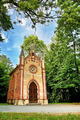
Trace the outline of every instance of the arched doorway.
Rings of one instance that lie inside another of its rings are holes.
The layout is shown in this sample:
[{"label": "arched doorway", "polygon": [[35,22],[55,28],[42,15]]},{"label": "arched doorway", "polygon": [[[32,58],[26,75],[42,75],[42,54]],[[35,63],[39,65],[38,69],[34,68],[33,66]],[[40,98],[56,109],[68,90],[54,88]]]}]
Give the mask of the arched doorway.
[{"label": "arched doorway", "polygon": [[33,82],[32,82],[29,87],[29,103],[37,103],[37,87],[35,83]]}]

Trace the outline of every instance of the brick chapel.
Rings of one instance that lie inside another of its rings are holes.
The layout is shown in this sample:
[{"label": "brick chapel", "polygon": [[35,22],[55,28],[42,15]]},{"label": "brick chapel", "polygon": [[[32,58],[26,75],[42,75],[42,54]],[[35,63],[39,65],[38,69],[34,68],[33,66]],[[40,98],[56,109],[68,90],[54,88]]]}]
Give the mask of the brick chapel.
[{"label": "brick chapel", "polygon": [[20,54],[19,62],[20,60],[19,65],[17,65],[15,69],[10,73],[11,79],[10,78],[8,93],[7,98],[7,102],[11,104],[18,105],[25,105],[34,103],[37,104],[48,104],[47,94],[46,87],[46,81],[45,68],[44,61],[41,57],[37,56],[35,52],[34,51],[30,51],[28,55],[29,56],[24,57],[24,52],[23,47]]}]

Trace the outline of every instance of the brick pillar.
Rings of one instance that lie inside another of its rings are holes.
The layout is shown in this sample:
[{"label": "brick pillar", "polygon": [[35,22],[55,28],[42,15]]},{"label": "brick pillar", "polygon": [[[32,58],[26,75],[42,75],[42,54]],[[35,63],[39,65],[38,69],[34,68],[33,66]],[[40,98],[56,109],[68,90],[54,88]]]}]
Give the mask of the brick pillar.
[{"label": "brick pillar", "polygon": [[23,78],[24,76],[23,77],[24,73],[24,68],[23,70],[24,66],[22,65],[20,65],[20,99],[23,99]]},{"label": "brick pillar", "polygon": [[[47,95],[46,80],[46,78],[45,67],[44,60],[42,60],[42,73],[43,85],[43,94],[44,104],[48,104]],[[45,101],[46,99],[46,103]]]},{"label": "brick pillar", "polygon": [[24,75],[24,52],[22,48],[20,56],[20,99],[19,103],[20,105],[24,103],[22,103],[23,101],[22,102],[23,96],[23,87]]}]

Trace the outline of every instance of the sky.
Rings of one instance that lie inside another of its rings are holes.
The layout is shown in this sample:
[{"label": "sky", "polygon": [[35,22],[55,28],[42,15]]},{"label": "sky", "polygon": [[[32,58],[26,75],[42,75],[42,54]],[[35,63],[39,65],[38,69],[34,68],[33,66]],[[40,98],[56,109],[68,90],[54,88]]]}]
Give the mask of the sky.
[{"label": "sky", "polygon": [[9,11],[9,15],[11,15],[11,18],[13,22],[15,19],[20,19],[21,19],[22,23],[20,24],[18,23],[13,26],[15,28],[11,30],[9,30],[6,32],[4,32],[3,30],[2,35],[5,40],[4,42],[0,42],[0,50],[1,48],[0,54],[3,54],[7,56],[11,61],[14,67],[18,64],[19,64],[19,57],[21,49],[21,46],[24,40],[25,35],[27,37],[32,34],[37,35],[39,39],[44,41],[47,45],[50,44],[51,39],[54,34],[55,29],[56,27],[56,23],[55,21],[51,23],[43,25],[39,24],[37,24],[36,28],[36,32],[35,29],[32,29],[31,24],[32,24],[30,20],[29,19],[25,19],[23,16],[19,18],[19,16],[17,16],[17,18],[15,18],[16,16],[16,15],[15,11],[11,10]]}]

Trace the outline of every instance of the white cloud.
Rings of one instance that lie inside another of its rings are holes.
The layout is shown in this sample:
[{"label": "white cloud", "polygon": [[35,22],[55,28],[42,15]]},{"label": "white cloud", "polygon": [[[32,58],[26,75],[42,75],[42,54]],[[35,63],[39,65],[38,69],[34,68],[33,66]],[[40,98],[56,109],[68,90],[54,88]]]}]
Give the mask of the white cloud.
[{"label": "white cloud", "polygon": [[18,26],[27,27],[28,23],[29,25],[29,20],[23,17],[19,16],[16,17],[17,23],[16,25]]},{"label": "white cloud", "polygon": [[11,47],[5,49],[8,51],[13,51],[11,50],[16,49],[20,51],[20,46],[16,44],[15,44]]},{"label": "white cloud", "polygon": [[3,5],[5,6],[3,7],[6,7],[8,9],[9,8],[9,4],[7,3]]},{"label": "white cloud", "polygon": [[[42,40],[47,44],[49,44],[51,40],[51,36],[52,37],[54,32],[54,28],[51,29],[50,27],[52,26],[40,25],[38,25],[36,32],[36,34],[40,40]],[[53,24],[52,25],[53,27]],[[49,29],[50,29],[50,30],[49,31]]]},{"label": "white cloud", "polygon": [[[32,34],[35,35],[37,35],[39,39],[44,41],[46,44],[50,43],[51,37],[52,37],[54,32],[54,27],[51,31],[50,33],[49,28],[50,27],[43,25],[38,25],[36,26],[36,30],[34,29],[32,29],[31,24],[29,26],[28,24],[25,28],[25,34],[27,37]],[[45,26],[46,28],[44,31]]]},{"label": "white cloud", "polygon": [[7,51],[11,51],[13,49],[9,47],[8,49],[7,47]]},{"label": "white cloud", "polygon": [[8,3],[3,5],[7,8],[8,12],[9,15],[13,15],[14,13],[14,9],[10,8],[10,5]]},{"label": "white cloud", "polygon": [[1,32],[2,38],[3,38],[5,43],[8,43],[8,39],[3,32],[2,34]]},{"label": "white cloud", "polygon": [[20,45],[16,43],[11,47],[14,48],[20,49]]},{"label": "white cloud", "polygon": [[13,15],[14,13],[14,9],[8,9],[8,13],[9,15]]},{"label": "white cloud", "polygon": [[26,19],[24,18],[21,19],[21,24],[19,25],[23,26],[26,26]]}]

